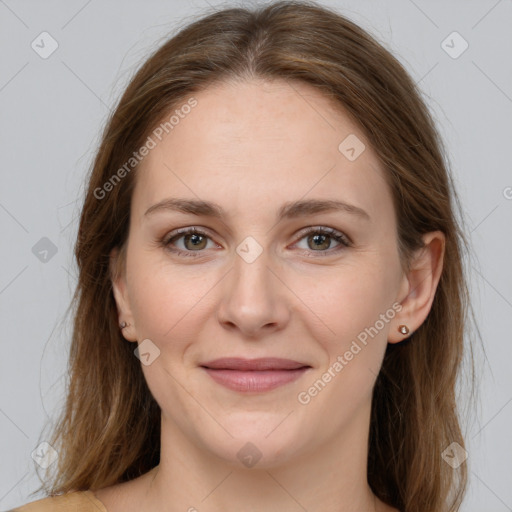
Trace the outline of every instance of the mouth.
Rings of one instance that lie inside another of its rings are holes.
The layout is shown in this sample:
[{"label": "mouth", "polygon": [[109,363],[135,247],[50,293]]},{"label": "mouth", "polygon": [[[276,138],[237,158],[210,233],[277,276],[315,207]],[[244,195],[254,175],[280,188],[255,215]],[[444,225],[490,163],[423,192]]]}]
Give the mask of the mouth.
[{"label": "mouth", "polygon": [[289,359],[273,358],[248,359],[240,358],[221,358],[200,365],[215,382],[234,391],[249,393],[256,393],[268,391],[292,382],[301,377],[312,366]]}]

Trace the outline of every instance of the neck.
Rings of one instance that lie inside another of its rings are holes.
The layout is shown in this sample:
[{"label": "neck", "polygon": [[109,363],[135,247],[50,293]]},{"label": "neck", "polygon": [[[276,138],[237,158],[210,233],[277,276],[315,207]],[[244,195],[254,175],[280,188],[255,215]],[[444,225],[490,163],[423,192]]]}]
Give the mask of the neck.
[{"label": "neck", "polygon": [[198,512],[225,510],[266,511],[295,512],[301,508],[310,512],[378,512],[382,504],[376,499],[368,485],[366,471],[368,430],[362,432],[361,425],[369,425],[369,410],[359,411],[364,417],[355,418],[342,433],[337,433],[318,445],[295,451],[288,459],[282,454],[271,462],[255,464],[252,468],[243,467],[236,457],[225,459],[200,448],[200,443],[194,442],[182,432],[176,424],[162,414],[161,456],[159,465],[150,472],[152,476],[148,478],[144,502],[151,505],[149,509],[156,511],[181,511]]}]

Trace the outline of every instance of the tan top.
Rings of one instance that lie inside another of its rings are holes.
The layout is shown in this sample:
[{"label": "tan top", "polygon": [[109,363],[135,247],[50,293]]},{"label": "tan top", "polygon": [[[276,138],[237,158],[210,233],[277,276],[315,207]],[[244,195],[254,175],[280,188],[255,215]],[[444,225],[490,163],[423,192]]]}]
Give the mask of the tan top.
[{"label": "tan top", "polygon": [[74,491],[58,496],[43,498],[39,500],[31,502],[7,512],[108,512],[102,502],[98,500],[92,491],[88,490],[86,491]]}]

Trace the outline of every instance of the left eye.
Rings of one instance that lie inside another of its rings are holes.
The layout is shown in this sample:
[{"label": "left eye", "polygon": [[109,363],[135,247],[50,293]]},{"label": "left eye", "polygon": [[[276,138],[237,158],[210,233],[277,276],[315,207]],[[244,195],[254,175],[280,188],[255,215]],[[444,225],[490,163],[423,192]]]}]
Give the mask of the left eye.
[{"label": "left eye", "polygon": [[[212,248],[207,246],[209,241],[215,245],[208,234],[196,228],[185,228],[174,233],[174,236],[168,237],[162,241],[163,246],[169,250],[179,255],[195,257],[200,255],[195,253],[200,253],[203,249]],[[307,232],[303,232],[296,245],[302,240],[306,240],[307,246],[305,251],[320,253],[330,253],[338,251],[351,245],[350,240],[342,233],[331,228],[323,227],[309,228]],[[338,246],[331,250],[332,239],[336,241]],[[182,247],[176,247],[178,240],[182,240]]]},{"label": "left eye", "polygon": [[[318,228],[313,228],[304,233],[300,240],[306,240],[307,245],[306,250],[323,253],[329,252],[334,252],[350,246],[350,242],[346,236],[339,232],[331,228],[320,227]],[[331,245],[333,239],[339,244],[331,251],[327,251]]]}]

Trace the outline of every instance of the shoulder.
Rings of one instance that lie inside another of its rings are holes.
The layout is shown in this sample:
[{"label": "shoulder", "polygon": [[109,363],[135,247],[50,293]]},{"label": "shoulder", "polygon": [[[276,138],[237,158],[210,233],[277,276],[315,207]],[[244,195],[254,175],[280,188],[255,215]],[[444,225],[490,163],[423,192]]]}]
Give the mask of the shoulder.
[{"label": "shoulder", "polygon": [[74,491],[61,495],[44,498],[34,501],[5,512],[108,512],[101,501],[96,498],[93,492],[89,491]]}]

